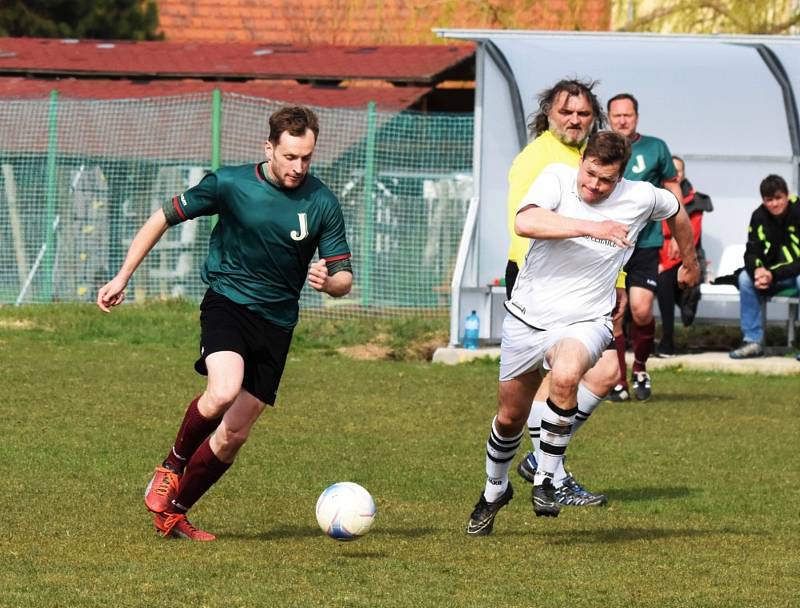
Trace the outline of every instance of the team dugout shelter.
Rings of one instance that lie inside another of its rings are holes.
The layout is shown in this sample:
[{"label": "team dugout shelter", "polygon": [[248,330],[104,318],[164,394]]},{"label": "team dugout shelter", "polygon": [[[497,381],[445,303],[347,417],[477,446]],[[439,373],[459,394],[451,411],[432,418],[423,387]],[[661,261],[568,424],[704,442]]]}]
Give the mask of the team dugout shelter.
[{"label": "team dugout shelter", "polygon": [[[727,246],[746,242],[750,214],[760,204],[759,183],[771,172],[784,176],[792,191],[797,193],[800,158],[800,125],[797,102],[800,84],[800,41],[788,36],[712,36],[440,29],[438,36],[477,43],[474,154],[473,164],[475,191],[463,234],[453,278],[450,335],[450,346],[460,344],[464,320],[472,309],[479,311],[482,340],[493,342],[500,340],[506,288],[496,284],[504,274],[509,243],[506,222],[507,174],[514,158],[528,142],[527,120],[538,108],[537,95],[564,77],[598,81],[595,91],[604,106],[609,97],[627,91],[639,100],[639,132],[664,139],[672,152],[686,160],[686,174],[696,189],[711,195],[716,210],[704,216],[702,242],[712,270]],[[738,319],[738,302],[701,302],[697,319]]]}]

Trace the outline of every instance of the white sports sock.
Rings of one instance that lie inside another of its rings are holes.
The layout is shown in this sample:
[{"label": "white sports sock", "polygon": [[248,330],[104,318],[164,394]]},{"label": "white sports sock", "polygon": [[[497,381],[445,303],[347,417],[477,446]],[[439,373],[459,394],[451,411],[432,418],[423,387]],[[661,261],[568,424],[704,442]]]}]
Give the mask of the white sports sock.
[{"label": "white sports sock", "polygon": [[503,437],[496,431],[496,417],[492,423],[492,428],[486,446],[486,470],[487,478],[484,495],[488,502],[495,502],[503,495],[508,485],[508,473],[513,459],[521,442],[524,432],[520,433],[514,437]]},{"label": "white sports sock", "polygon": [[540,401],[534,400],[527,421],[528,432],[532,445],[532,451],[535,455],[539,449],[541,420],[542,416],[547,409],[547,405],[545,401]]},{"label": "white sports sock", "polygon": [[579,383],[577,394],[577,404],[578,410],[573,423],[572,433],[574,435],[581,426],[588,420],[592,413],[602,401],[602,399],[589,390],[583,383]]},{"label": "white sports sock", "polygon": [[572,433],[572,426],[577,410],[577,406],[567,410],[560,407],[548,398],[547,409],[542,417],[541,423],[540,458],[537,463],[537,469],[534,483],[537,485],[541,484],[545,477],[555,479],[556,472],[560,464],[563,466],[563,456],[569,443]]},{"label": "white sports sock", "polygon": [[[572,424],[572,437],[582,425],[587,422],[591,414],[602,401],[601,397],[598,397],[581,383],[578,385],[577,404],[578,409]],[[567,475],[564,465],[564,458],[561,458],[554,473],[553,479],[553,483],[556,488],[561,487]],[[535,454],[538,463],[541,458],[541,448]]]}]

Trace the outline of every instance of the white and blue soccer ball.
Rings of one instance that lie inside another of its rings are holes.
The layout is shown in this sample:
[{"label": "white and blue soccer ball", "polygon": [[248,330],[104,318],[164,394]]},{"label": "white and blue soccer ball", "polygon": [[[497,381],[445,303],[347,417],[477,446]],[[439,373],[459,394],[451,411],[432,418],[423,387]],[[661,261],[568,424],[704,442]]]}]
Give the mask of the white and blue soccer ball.
[{"label": "white and blue soccer ball", "polygon": [[373,498],[367,490],[358,484],[350,482],[338,482],[325,489],[319,497],[316,504],[316,516],[319,526],[327,535],[336,540],[345,541],[355,540],[368,532],[374,520],[376,513],[376,508]]}]

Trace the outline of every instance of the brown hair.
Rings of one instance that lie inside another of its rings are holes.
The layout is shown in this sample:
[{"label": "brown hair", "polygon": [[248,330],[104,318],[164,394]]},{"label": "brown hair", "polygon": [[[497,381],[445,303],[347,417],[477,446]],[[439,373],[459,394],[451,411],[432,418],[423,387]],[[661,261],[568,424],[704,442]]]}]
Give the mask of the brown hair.
[{"label": "brown hair", "polygon": [[303,136],[307,130],[312,130],[316,141],[319,131],[319,122],[315,113],[309,108],[302,106],[285,106],[274,112],[269,119],[269,134],[268,139],[272,144],[276,144],[283,132],[287,132],[293,136]]},{"label": "brown hair", "polygon": [[607,110],[611,111],[610,109],[612,102],[620,100],[629,100],[634,107],[634,111],[638,116],[638,101],[632,94],[626,93],[620,93],[609,99],[607,103]]},{"label": "brown hair", "polygon": [[631,155],[631,145],[627,138],[612,131],[601,131],[590,136],[583,154],[584,158],[594,157],[602,165],[609,165],[619,163],[619,175],[621,176],[624,172]]},{"label": "brown hair", "polygon": [[786,181],[780,176],[772,173],[762,180],[760,187],[760,192],[762,199],[773,198],[779,194],[788,194],[789,192]]},{"label": "brown hair", "polygon": [[595,132],[605,125],[605,116],[600,103],[593,91],[597,81],[584,81],[576,79],[562,79],[552,87],[541,92],[538,97],[539,109],[531,118],[528,127],[531,136],[539,136],[549,128],[549,114],[555,101],[562,92],[566,92],[568,96],[585,96],[590,103],[593,113],[593,123],[591,131]]}]

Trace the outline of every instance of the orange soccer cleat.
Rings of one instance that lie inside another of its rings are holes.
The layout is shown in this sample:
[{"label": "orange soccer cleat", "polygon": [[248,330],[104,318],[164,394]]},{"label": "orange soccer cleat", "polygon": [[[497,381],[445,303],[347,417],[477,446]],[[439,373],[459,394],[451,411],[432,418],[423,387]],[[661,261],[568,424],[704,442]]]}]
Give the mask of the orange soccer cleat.
[{"label": "orange soccer cleat", "polygon": [[209,533],[198,529],[188,521],[185,514],[179,513],[154,513],[154,524],[158,532],[164,537],[173,537],[203,542],[212,541],[216,539],[215,535]]},{"label": "orange soccer cleat", "polygon": [[144,501],[147,509],[154,513],[163,513],[170,505],[170,501],[174,498],[178,491],[180,476],[172,470],[162,466],[158,466],[155,470],[154,474],[147,486],[145,490]]}]

